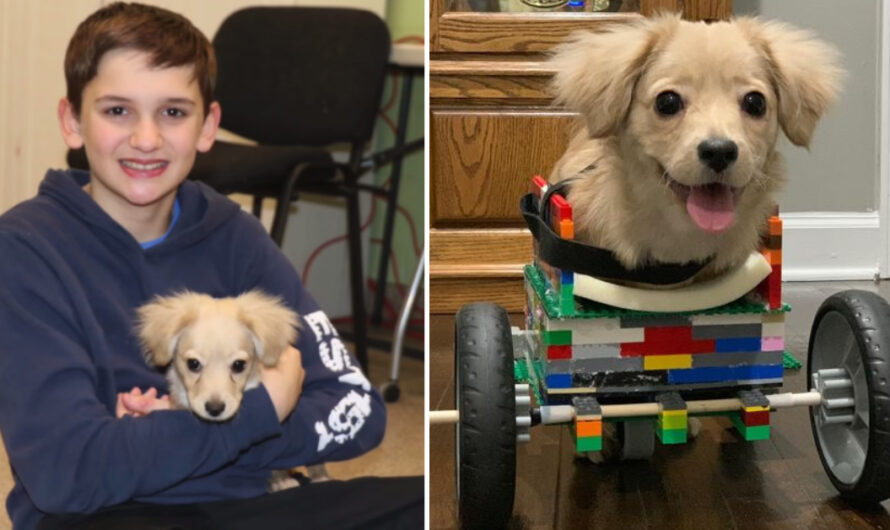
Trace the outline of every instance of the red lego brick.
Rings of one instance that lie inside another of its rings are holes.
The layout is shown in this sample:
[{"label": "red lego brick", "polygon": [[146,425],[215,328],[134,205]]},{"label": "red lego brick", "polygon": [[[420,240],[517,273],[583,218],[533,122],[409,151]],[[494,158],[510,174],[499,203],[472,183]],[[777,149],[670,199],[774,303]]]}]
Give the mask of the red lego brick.
[{"label": "red lego brick", "polygon": [[743,409],[740,413],[740,418],[745,426],[754,426],[769,425],[770,411],[766,410],[753,412],[747,412]]},{"label": "red lego brick", "polygon": [[658,327],[646,328],[644,334],[644,342],[621,344],[621,356],[688,354],[714,353],[716,349],[716,340],[692,340],[692,326],[679,326],[677,327]]},{"label": "red lego brick", "polygon": [[[555,193],[550,196],[550,211],[551,219],[555,222],[558,220],[572,220],[572,208],[565,198]],[[558,231],[559,227],[558,222],[555,229]]]},{"label": "red lego brick", "polygon": [[530,188],[532,193],[536,193],[539,198],[543,196],[544,190],[547,186],[547,181],[543,177],[539,175],[535,175],[532,179]]},{"label": "red lego brick", "polygon": [[571,345],[551,345],[547,347],[547,357],[549,360],[560,359],[572,359],[572,349]]}]

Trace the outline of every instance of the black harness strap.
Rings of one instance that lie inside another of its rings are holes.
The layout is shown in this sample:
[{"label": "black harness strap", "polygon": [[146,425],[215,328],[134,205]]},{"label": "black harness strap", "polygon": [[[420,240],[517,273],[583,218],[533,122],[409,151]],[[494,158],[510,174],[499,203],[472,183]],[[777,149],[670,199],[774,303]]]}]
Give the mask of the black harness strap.
[{"label": "black harness strap", "polygon": [[576,241],[564,239],[554,232],[548,221],[550,197],[554,192],[564,196],[572,178],[550,185],[541,201],[534,192],[523,196],[520,202],[520,210],[531,232],[538,243],[538,257],[553,266],[606,280],[620,281],[658,285],[668,285],[682,282],[691,278],[708,264],[710,260],[704,262],[670,263],[658,263],[634,269],[626,269],[609,250],[584,244]]}]

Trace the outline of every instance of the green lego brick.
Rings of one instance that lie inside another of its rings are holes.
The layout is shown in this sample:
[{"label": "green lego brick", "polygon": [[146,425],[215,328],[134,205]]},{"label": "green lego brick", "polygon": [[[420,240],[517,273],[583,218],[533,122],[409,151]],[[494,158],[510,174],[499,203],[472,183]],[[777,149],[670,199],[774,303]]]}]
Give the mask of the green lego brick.
[{"label": "green lego brick", "polygon": [[783,354],[783,367],[786,369],[799,369],[802,367],[802,363],[798,360],[789,352],[785,351]]},{"label": "green lego brick", "polygon": [[569,285],[565,285],[561,287],[560,294],[560,302],[559,307],[561,316],[573,316],[576,312],[574,295],[573,294],[573,286]]},{"label": "green lego brick", "polygon": [[602,436],[599,437],[584,437],[576,439],[576,451],[580,452],[589,451],[602,451]]},{"label": "green lego brick", "polygon": [[[665,316],[661,313],[628,310],[614,307],[580,298],[575,299],[571,314],[564,314],[561,309],[561,293],[554,290],[546,280],[546,276],[534,265],[525,265],[524,272],[526,281],[530,283],[535,290],[547,315],[551,318],[570,316],[577,318],[610,318],[656,316]],[[741,298],[719,307],[699,311],[679,312],[676,315],[738,314],[779,314],[789,312],[791,309],[788,303],[777,309],[765,309],[762,304],[753,303]]]},{"label": "green lego brick", "polygon": [[736,412],[730,416],[730,417],[733,424],[746,441],[768,440],[770,436],[770,425],[754,426],[747,426],[742,423],[740,416]]},{"label": "green lego brick", "polygon": [[571,330],[543,330],[540,332],[542,341],[544,345],[572,345],[572,334]]},{"label": "green lego brick", "polygon": [[662,444],[666,445],[687,443],[687,429],[656,429],[656,433]]}]

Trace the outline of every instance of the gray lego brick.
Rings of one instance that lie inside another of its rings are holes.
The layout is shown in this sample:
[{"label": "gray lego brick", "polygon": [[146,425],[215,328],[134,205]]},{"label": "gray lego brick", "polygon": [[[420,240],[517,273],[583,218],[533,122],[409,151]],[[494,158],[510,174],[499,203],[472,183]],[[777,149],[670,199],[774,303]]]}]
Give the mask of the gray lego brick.
[{"label": "gray lego brick", "polygon": [[668,326],[688,326],[692,325],[692,320],[690,316],[686,315],[669,314],[663,316],[659,315],[629,316],[620,318],[621,328],[628,328],[661,327]]},{"label": "gray lego brick", "polygon": [[727,353],[713,353],[692,355],[692,368],[720,366],[751,365],[763,365],[782,364],[783,352],[777,351],[775,352],[749,352]]},{"label": "gray lego brick", "polygon": [[762,327],[760,324],[740,324],[738,325],[705,325],[692,327],[692,339],[697,340],[701,340],[727,338],[736,338],[761,337]]}]

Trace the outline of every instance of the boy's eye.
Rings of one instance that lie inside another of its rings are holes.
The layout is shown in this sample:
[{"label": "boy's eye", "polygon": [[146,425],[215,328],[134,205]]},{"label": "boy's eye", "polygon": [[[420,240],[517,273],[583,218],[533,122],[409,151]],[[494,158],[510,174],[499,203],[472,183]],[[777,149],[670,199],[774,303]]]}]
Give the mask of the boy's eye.
[{"label": "boy's eye", "polygon": [[163,111],[163,114],[168,117],[172,117],[177,118],[186,116],[186,114],[183,110],[176,108],[168,108]]},{"label": "boy's eye", "polygon": [[187,367],[191,372],[198,373],[201,369],[201,362],[196,359],[188,359],[187,362]]},{"label": "boy's eye", "polygon": [[124,107],[120,106],[116,106],[106,109],[105,113],[109,115],[116,116],[120,116],[125,115],[127,111]]},{"label": "boy's eye", "polygon": [[238,360],[233,362],[232,367],[232,371],[235,373],[239,373],[243,372],[246,367],[246,362],[242,360]]}]

